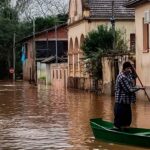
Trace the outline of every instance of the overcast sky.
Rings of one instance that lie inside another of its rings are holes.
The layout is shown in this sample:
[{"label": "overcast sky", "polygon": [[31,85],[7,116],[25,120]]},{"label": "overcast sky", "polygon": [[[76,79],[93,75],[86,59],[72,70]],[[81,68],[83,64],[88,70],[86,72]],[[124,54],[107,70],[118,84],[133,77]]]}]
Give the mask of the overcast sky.
[{"label": "overcast sky", "polygon": [[17,0],[11,0],[12,5],[14,6],[16,1]]},{"label": "overcast sky", "polygon": [[[68,5],[69,2],[69,0],[49,0],[49,1],[53,1],[56,2],[57,5],[57,1],[60,1],[58,2],[62,3],[62,7],[61,4],[59,8],[58,7],[54,7],[50,5],[49,6],[44,4],[44,3],[40,6],[38,2],[36,1],[38,0],[32,0],[32,4],[31,4],[26,8],[24,13],[20,14],[20,18],[36,17],[41,16],[54,15],[58,13],[62,13],[61,12],[63,13],[68,11],[68,6],[67,7],[66,4]],[[12,7],[13,6],[15,6],[17,0],[11,0]]]},{"label": "overcast sky", "polygon": [[[13,5],[14,6],[16,2],[16,0],[11,0],[11,1]],[[69,2],[69,0],[61,0],[64,1]]]}]

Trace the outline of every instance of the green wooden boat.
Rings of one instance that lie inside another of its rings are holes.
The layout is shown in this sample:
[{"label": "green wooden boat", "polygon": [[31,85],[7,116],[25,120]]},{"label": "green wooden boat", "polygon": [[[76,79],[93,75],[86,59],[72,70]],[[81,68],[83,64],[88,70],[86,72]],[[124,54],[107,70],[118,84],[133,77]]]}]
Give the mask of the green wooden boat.
[{"label": "green wooden boat", "polygon": [[137,146],[150,148],[150,129],[138,128],[129,128],[125,130],[119,130],[112,127],[114,127],[113,123],[112,123],[105,121],[104,121],[100,118],[94,118],[96,119],[91,119],[90,122],[93,132],[94,135],[96,139],[99,139],[111,142],[123,144],[128,145],[133,145]]}]

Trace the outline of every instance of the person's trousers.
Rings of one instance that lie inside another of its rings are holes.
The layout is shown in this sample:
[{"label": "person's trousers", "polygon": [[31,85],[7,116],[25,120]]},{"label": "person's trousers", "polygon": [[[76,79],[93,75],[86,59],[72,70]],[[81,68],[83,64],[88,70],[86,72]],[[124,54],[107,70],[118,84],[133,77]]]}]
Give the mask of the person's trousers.
[{"label": "person's trousers", "polygon": [[118,128],[124,127],[126,126],[130,126],[132,119],[131,105],[129,104],[123,104],[115,103],[114,112],[114,125]]}]

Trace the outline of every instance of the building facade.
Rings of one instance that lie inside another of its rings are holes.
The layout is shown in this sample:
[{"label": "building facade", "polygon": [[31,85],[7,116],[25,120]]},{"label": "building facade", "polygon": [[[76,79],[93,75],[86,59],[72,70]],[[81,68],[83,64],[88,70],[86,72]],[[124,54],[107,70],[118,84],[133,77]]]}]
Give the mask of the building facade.
[{"label": "building facade", "polygon": [[[35,82],[41,81],[39,80],[44,80],[45,83],[50,84],[52,83],[50,75],[51,75],[50,64],[55,63],[57,63],[58,69],[62,70],[61,69],[59,64],[62,62],[64,63],[64,58],[67,57],[68,44],[67,25],[68,24],[64,24],[62,25],[56,26],[40,32],[37,33],[36,32],[34,36],[32,35],[25,38],[21,41],[23,44],[25,48],[26,54],[26,58],[24,62],[23,63],[23,79],[32,82],[36,80],[38,80]],[[65,59],[66,64],[67,63],[67,59]],[[35,67],[35,63],[36,61],[36,65]],[[36,54],[36,58],[35,56]]]},{"label": "building facade", "polygon": [[[150,74],[150,54],[150,0],[131,0],[127,3],[127,7],[134,8],[135,8],[135,16],[136,34],[136,60],[137,66],[136,64],[137,73],[139,76],[141,80],[146,87],[150,87],[150,78],[149,74]],[[137,84],[140,84],[138,81]]]},{"label": "building facade", "polygon": [[[115,0],[114,4],[113,5],[111,0],[104,1],[106,0],[97,1],[79,0],[70,0],[69,3],[69,9],[68,30],[68,82],[68,86],[71,87],[83,89],[90,89],[91,87],[91,80],[89,75],[86,71],[83,51],[81,50],[81,46],[86,36],[90,31],[95,30],[96,30],[98,25],[106,25],[111,28],[111,22],[112,14],[114,14],[115,19],[115,27],[116,29],[120,29],[123,34],[122,34],[128,43],[129,49],[131,49],[131,38],[136,36],[135,35],[135,30],[134,13],[134,9],[130,8],[125,8],[124,5],[127,1],[128,0]],[[104,68],[103,77],[107,76],[108,72],[110,72],[111,66],[107,65],[107,68]],[[106,85],[104,84],[110,85],[111,83],[112,77],[108,80],[103,79],[103,84]],[[114,13],[113,13],[112,9],[114,6]]]}]

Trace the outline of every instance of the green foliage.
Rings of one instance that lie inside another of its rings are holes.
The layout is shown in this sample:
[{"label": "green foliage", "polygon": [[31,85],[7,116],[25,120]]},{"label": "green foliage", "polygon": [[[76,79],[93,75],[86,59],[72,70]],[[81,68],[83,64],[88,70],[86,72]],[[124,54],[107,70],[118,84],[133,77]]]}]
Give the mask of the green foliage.
[{"label": "green foliage", "polygon": [[12,55],[12,49],[13,41],[12,43],[13,39],[13,35],[14,33],[17,29],[18,20],[17,19],[17,14],[16,14],[14,9],[10,8],[5,8],[7,9],[3,9],[2,13],[1,11],[0,20],[0,59],[3,60],[10,60],[10,55]]},{"label": "green foliage", "polygon": [[[18,15],[18,9],[16,8],[11,7],[10,2],[10,0],[1,0],[0,3],[0,66],[2,65],[4,69],[2,70],[1,70],[4,74],[0,76],[0,78],[4,77],[9,76],[9,68],[13,66],[13,37],[15,32],[16,34],[16,74],[20,74],[22,72],[21,53],[21,43],[18,43],[18,40],[19,41],[25,37],[33,34],[33,21],[20,21]],[[41,17],[35,18],[35,30],[36,32],[41,31],[45,29],[49,28],[55,25],[55,21],[56,19],[58,20],[58,24],[63,23],[60,21],[66,21],[67,19],[67,15],[61,15],[61,14],[57,16],[48,16],[44,18]]]},{"label": "green foliage", "polygon": [[113,39],[112,30],[108,28],[106,27],[108,26],[98,26],[97,30],[89,32],[89,33],[86,37],[84,42],[81,48],[82,48],[84,52],[87,57],[93,57],[93,53],[97,53],[95,54],[98,55],[96,54],[100,52],[98,51],[103,51],[107,52],[111,50],[113,46]]},{"label": "green foliage", "polygon": [[36,31],[40,31],[51,27],[54,25],[54,18],[53,17],[41,18],[43,17],[38,17],[37,19],[36,17],[35,23],[36,27]]},{"label": "green foliage", "polygon": [[116,52],[124,52],[128,49],[127,42],[124,38],[124,32],[123,34],[121,30],[116,30],[115,35],[115,48]]},{"label": "green foliage", "polygon": [[2,18],[8,19],[11,20],[16,20],[17,22],[18,18],[18,15],[15,9],[14,9],[10,7],[6,7],[0,10],[2,11],[0,13]]},{"label": "green foliage", "polygon": [[36,31],[36,32],[41,31],[54,26],[55,24],[59,25],[58,24],[66,23],[67,22],[68,16],[67,15],[63,15],[59,14],[55,17],[56,16],[48,16],[44,18],[42,17],[38,17],[35,19]]},{"label": "green foliage", "polygon": [[65,22],[67,22],[68,18],[68,14],[58,14],[57,17],[60,22],[60,23]]},{"label": "green foliage", "polygon": [[0,61],[1,71],[1,75],[0,77],[7,77],[9,75],[8,71],[9,69],[12,65],[12,55],[13,39],[13,35],[16,30],[16,26],[18,23],[18,17],[17,13],[14,9],[10,7],[10,0],[1,0],[0,5]]},{"label": "green foliage", "polygon": [[0,6],[1,8],[6,6],[10,6],[10,1],[12,0],[0,0]]},{"label": "green foliage", "polygon": [[112,28],[108,28],[107,26],[100,25],[102,26],[98,26],[97,30],[92,31],[87,35],[83,44],[81,47],[85,55],[85,59],[89,61],[86,62],[87,66],[87,69],[88,73],[92,76],[94,80],[98,80],[102,79],[102,64],[101,60],[103,56],[111,53],[111,54],[122,51],[127,50],[127,44],[123,39],[121,31],[115,31],[115,50],[113,50],[113,43],[114,41],[113,32]]},{"label": "green foliage", "polygon": [[45,82],[46,78],[47,77],[43,76],[38,79],[43,80],[44,80]]},{"label": "green foliage", "polygon": [[[57,15],[59,16],[54,17],[56,16],[48,16],[44,18],[43,17],[39,17],[35,18],[35,32],[37,32],[53,27],[55,25],[55,21],[58,21],[56,22],[57,26],[59,24],[66,23],[67,21],[67,17],[69,16],[65,15]],[[20,30],[18,34],[20,34],[22,38],[29,35],[32,35],[33,31],[33,20],[29,21],[25,21],[19,22],[19,28]]]}]

